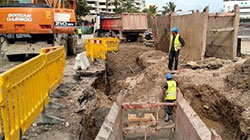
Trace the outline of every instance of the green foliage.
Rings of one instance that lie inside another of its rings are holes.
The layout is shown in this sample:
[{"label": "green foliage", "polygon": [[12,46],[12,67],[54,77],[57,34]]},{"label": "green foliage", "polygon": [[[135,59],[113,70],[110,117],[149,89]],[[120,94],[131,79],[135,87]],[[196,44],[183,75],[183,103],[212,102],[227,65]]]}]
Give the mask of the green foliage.
[{"label": "green foliage", "polygon": [[154,6],[150,6],[148,9],[144,9],[143,12],[144,13],[148,14],[147,15],[148,23],[149,29],[151,26],[151,22],[150,22],[152,17],[155,17],[157,14],[157,6],[153,5]]},{"label": "green foliage", "polygon": [[92,6],[88,6],[86,0],[78,0],[76,11],[76,15],[79,16],[84,16],[90,13],[91,7]]},{"label": "green foliage", "polygon": [[2,5],[7,4],[7,0],[0,0],[0,5]]},{"label": "green foliage", "polygon": [[174,2],[170,2],[166,3],[168,5],[164,6],[163,5],[163,9],[164,9],[162,13],[164,15],[172,13],[170,12],[175,12],[176,8],[176,4],[175,6]]},{"label": "green foliage", "polygon": [[149,5],[151,6],[147,9],[145,9],[144,8],[143,13],[147,13],[147,14],[152,16],[153,14],[154,16],[157,15],[157,6],[153,5],[154,6]]},{"label": "green foliage", "polygon": [[134,3],[134,1],[132,0],[117,0],[117,4],[116,2],[117,6],[116,13],[124,13],[122,12],[127,13],[139,13],[139,11],[135,8]]}]

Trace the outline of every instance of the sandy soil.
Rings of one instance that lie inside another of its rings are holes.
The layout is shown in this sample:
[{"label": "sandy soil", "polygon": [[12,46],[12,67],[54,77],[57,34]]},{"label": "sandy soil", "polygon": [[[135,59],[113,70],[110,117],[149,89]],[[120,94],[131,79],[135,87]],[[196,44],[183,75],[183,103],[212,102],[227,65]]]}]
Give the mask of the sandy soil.
[{"label": "sandy soil", "polygon": [[[175,79],[180,83],[180,87],[185,97],[190,103],[193,108],[209,128],[213,128],[225,139],[231,140],[236,139],[242,140],[247,139],[249,132],[248,132],[250,116],[249,109],[249,88],[245,89],[245,93],[236,86],[240,83],[244,86],[248,86],[248,81],[238,78],[238,82],[234,79],[235,83],[232,85],[228,85],[233,82],[228,81],[228,75],[238,73],[240,72],[234,69],[240,68],[247,58],[247,57],[240,59],[236,63],[229,60],[215,59],[202,63],[200,68],[195,70],[183,67],[180,72],[174,75]],[[146,48],[147,50],[142,53],[132,56],[137,56],[137,58],[132,57],[136,62],[128,63],[123,61],[117,56],[115,54],[109,55],[109,66],[111,73],[111,93],[114,94],[121,92],[125,96],[127,101],[162,101],[163,93],[162,95],[162,90],[165,80],[165,75],[168,71],[167,70],[168,57],[165,53]],[[128,62],[131,61],[131,56],[127,54],[133,49],[132,45],[126,45],[119,48],[127,53],[119,52],[119,56],[122,55],[128,56],[127,58]],[[127,64],[133,64],[138,71],[134,72],[132,68],[120,69],[129,65]],[[115,69],[113,68],[116,66],[120,66]],[[163,112],[160,116],[163,117]]]},{"label": "sandy soil", "polygon": [[[52,125],[37,125],[35,122],[24,137],[24,139],[39,140],[45,139],[50,140],[58,139],[65,140],[90,140],[94,139],[109,109],[117,94],[121,93],[125,96],[127,101],[163,101],[163,86],[165,82],[165,75],[167,72],[168,54],[149,48],[137,43],[125,43],[120,45],[118,53],[108,53],[107,78],[106,80],[103,74],[95,77],[78,76],[73,69],[74,60],[73,56],[68,58],[63,82],[59,89],[62,90],[60,99],[55,96],[51,99],[57,103],[67,106],[61,109],[46,109],[47,113],[61,118],[65,119],[65,122]],[[209,128],[213,128],[221,135],[223,139],[229,140],[233,139],[246,140],[249,134],[250,118],[250,99],[248,79],[250,73],[247,65],[242,65],[247,58],[243,58],[236,62],[226,61],[218,59],[214,61],[205,63],[199,68],[195,70],[189,68],[182,67],[180,72],[174,75],[176,79],[180,84],[180,88],[186,98],[194,109]],[[4,71],[20,63],[7,63],[5,59],[0,59],[1,63],[1,71]],[[163,118],[164,113],[163,109],[159,117]],[[166,136],[165,132],[159,136]],[[169,131],[168,136],[173,135]],[[127,139],[133,139],[134,138],[127,137]],[[153,139],[156,137],[148,137]]]}]

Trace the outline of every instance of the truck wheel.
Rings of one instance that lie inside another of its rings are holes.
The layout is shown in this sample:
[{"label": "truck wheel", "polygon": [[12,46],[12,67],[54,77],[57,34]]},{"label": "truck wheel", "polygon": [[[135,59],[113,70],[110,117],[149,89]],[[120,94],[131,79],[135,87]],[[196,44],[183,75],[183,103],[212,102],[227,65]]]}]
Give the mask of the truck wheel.
[{"label": "truck wheel", "polygon": [[72,55],[75,55],[77,51],[77,40],[75,36],[72,36],[68,38],[68,53]]},{"label": "truck wheel", "polygon": [[26,59],[26,54],[18,54],[16,55],[7,55],[8,60],[11,61],[25,61]]}]

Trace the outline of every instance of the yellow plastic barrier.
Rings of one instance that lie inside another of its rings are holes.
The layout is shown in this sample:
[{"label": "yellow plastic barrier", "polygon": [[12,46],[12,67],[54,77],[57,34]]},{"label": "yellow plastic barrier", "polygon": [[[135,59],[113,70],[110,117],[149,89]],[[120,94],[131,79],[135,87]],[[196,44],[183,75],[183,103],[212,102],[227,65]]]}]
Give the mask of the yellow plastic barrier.
[{"label": "yellow plastic barrier", "polygon": [[118,50],[119,40],[116,38],[103,38],[102,40],[104,41],[104,45],[106,45],[107,51],[117,51]]},{"label": "yellow plastic barrier", "polygon": [[23,63],[7,71],[0,75],[0,97],[1,119],[0,133],[3,134],[6,140],[17,140],[28,130],[31,125],[49,102],[50,98],[50,94],[58,87],[62,80],[64,72],[65,62],[65,56],[64,47],[53,47],[42,49],[39,55],[35,57],[30,60]]},{"label": "yellow plastic barrier", "polygon": [[97,38],[93,39],[87,39],[85,43],[86,53],[87,57],[90,57],[92,62],[94,62],[94,59],[101,59],[105,60],[106,58],[107,52],[112,51],[116,51],[118,50],[119,40],[116,38]]}]

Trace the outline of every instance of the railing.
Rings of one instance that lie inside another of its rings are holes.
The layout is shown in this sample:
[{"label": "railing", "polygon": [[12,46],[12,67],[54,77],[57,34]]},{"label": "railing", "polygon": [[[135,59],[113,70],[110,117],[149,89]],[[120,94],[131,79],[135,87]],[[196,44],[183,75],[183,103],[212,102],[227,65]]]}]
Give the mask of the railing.
[{"label": "railing", "polygon": [[116,38],[96,38],[94,39],[87,39],[86,42],[85,46],[86,50],[87,54],[86,52],[87,57],[90,57],[92,62],[94,62],[95,59],[101,59],[105,60],[106,58],[107,52],[112,51],[116,51],[118,50],[119,40]]},{"label": "railing", "polygon": [[65,63],[65,56],[64,47],[51,47],[42,49],[39,55],[35,57],[30,60],[23,63],[7,71],[0,75],[0,106],[1,112],[0,131],[1,135],[4,135],[4,139],[9,140],[16,140],[20,139],[23,134],[28,130],[31,125],[49,102],[50,100],[50,94],[58,87],[62,80],[64,71]]}]

